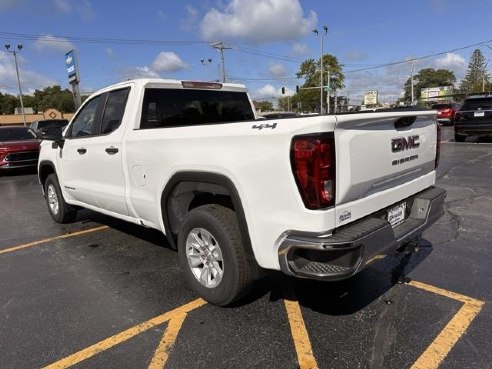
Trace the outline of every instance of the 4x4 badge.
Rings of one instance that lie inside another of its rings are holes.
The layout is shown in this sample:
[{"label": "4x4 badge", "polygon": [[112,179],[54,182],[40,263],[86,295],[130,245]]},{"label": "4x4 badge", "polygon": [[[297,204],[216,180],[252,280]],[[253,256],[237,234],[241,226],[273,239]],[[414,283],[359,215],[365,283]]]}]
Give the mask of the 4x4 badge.
[{"label": "4x4 badge", "polygon": [[264,128],[268,128],[275,129],[277,125],[277,123],[272,123],[274,124],[266,124],[254,125],[253,124],[252,129],[256,129],[260,130]]}]

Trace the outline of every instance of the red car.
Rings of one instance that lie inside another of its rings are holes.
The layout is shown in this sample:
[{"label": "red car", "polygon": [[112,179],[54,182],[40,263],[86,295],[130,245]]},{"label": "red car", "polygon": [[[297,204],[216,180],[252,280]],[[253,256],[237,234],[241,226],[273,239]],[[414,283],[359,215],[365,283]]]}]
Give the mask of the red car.
[{"label": "red car", "polygon": [[454,124],[455,116],[456,111],[459,110],[459,105],[458,105],[454,103],[440,103],[432,105],[431,109],[433,109],[437,110],[437,121],[442,124],[447,124],[452,125]]},{"label": "red car", "polygon": [[26,127],[20,126],[0,126],[0,170],[6,169],[28,167],[36,167],[38,160],[41,140],[37,138],[33,131]]}]

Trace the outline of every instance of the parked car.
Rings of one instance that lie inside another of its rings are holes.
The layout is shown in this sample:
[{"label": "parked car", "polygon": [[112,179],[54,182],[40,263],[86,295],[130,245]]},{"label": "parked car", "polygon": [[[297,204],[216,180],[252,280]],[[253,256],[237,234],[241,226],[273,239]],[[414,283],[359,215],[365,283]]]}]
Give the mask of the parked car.
[{"label": "parked car", "polygon": [[41,140],[37,138],[34,132],[30,128],[22,126],[0,126],[0,170],[13,168],[30,167],[36,167],[38,160]]},{"label": "parked car", "polygon": [[445,125],[446,124],[452,125],[454,124],[455,116],[456,111],[459,109],[459,105],[455,103],[439,103],[431,106],[431,109],[436,110],[437,110],[437,121],[441,124]]},{"label": "parked car", "polygon": [[35,121],[30,124],[30,127],[38,137],[42,137],[46,132],[48,129],[53,128],[60,128],[62,129],[68,125],[68,120],[64,119],[50,119],[48,120],[41,120]]},{"label": "parked car", "polygon": [[479,96],[466,99],[461,107],[455,114],[455,125],[454,129],[455,141],[459,142],[463,142],[467,136],[475,135],[476,136],[487,136],[492,137],[492,96]]}]

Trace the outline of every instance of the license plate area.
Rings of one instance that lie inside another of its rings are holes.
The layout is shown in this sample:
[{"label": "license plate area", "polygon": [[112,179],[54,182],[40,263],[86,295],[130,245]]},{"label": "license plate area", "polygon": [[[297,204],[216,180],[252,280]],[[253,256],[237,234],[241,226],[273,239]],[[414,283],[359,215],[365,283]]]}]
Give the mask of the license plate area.
[{"label": "license plate area", "polygon": [[474,112],[474,117],[484,117],[485,113],[486,112],[480,111],[482,112],[478,111],[480,112]]},{"label": "license plate area", "polygon": [[387,219],[393,228],[400,224],[405,220],[406,208],[406,203],[402,203],[388,210],[387,215]]}]

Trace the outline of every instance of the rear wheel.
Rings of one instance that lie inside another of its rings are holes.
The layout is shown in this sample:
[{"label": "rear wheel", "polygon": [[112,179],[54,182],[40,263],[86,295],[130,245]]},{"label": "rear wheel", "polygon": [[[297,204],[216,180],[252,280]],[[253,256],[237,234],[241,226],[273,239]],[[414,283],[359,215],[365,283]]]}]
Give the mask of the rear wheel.
[{"label": "rear wheel", "polygon": [[455,141],[458,142],[464,142],[466,138],[466,136],[464,135],[457,134],[455,131],[454,138],[455,136]]},{"label": "rear wheel", "polygon": [[181,230],[178,236],[178,251],[180,264],[188,282],[195,291],[208,302],[221,306],[228,305],[242,297],[249,289],[254,279],[253,267],[252,262],[247,259],[242,242],[238,224],[234,211],[218,205],[204,205],[191,210],[184,218]]},{"label": "rear wheel", "polygon": [[58,181],[56,174],[52,173],[47,178],[45,182],[45,196],[49,212],[51,216],[56,222],[61,223],[70,223],[75,219],[77,212],[76,208],[66,203],[63,197]]}]

